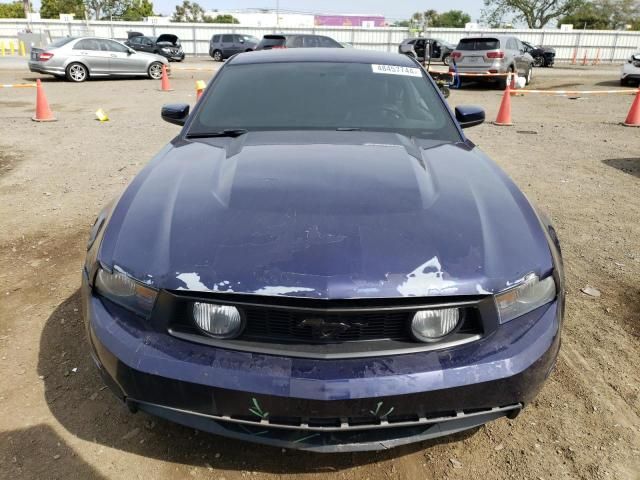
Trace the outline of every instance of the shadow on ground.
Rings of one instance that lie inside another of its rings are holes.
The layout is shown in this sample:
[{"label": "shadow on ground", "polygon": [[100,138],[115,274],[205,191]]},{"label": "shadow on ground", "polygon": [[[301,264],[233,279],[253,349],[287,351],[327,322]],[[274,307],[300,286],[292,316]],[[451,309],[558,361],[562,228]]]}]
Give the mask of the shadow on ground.
[{"label": "shadow on ground", "polygon": [[153,417],[142,412],[133,414],[105,388],[91,359],[81,313],[80,292],[76,291],[55,310],[45,324],[41,338],[39,355],[38,372],[44,379],[46,402],[58,422],[71,433],[82,439],[148,457],[183,464],[224,469],[257,471],[284,474],[341,470],[410,454],[435,445],[464,440],[475,433],[478,429],[437,440],[424,442],[377,453],[367,452],[322,455],[308,452],[285,451],[271,447],[250,444],[197,431]]},{"label": "shadow on ground", "polygon": [[638,177],[640,177],[640,156],[635,158],[621,158],[609,159],[603,160],[603,163],[609,166],[617,169],[625,173]]},{"label": "shadow on ground", "polygon": [[90,479],[100,479],[104,478],[73,451],[55,431],[49,425],[38,425],[22,429],[5,432],[0,432],[0,463],[2,471],[0,477],[14,479],[21,478],[38,479],[67,478]]}]

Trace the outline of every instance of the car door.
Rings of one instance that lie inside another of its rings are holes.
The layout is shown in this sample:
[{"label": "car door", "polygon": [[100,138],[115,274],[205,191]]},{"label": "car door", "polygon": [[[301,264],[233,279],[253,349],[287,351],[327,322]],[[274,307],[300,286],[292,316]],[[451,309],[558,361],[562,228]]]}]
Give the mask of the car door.
[{"label": "car door", "polygon": [[236,53],[234,43],[234,35],[228,34],[224,34],[226,35],[222,35],[221,43],[222,45],[221,49],[224,57],[229,57]]},{"label": "car door", "polygon": [[120,75],[146,73],[146,59],[141,55],[137,55],[134,53],[130,53],[128,48],[118,42],[112,40],[100,39],[101,46],[109,55],[109,70],[112,75]]},{"label": "car door", "polygon": [[102,50],[99,39],[86,38],[78,41],[73,48],[74,54],[76,54],[79,58],[89,69],[89,74],[105,75],[109,73],[109,62],[110,58],[108,52]]},{"label": "car door", "polygon": [[525,75],[529,67],[528,56],[526,50],[524,46],[518,38],[514,38],[515,53],[517,61],[517,66],[519,74]]},{"label": "car door", "polygon": [[147,37],[140,37],[140,51],[151,53],[154,53],[155,47],[155,43],[151,38]]},{"label": "car door", "polygon": [[442,54],[442,47],[440,43],[436,40],[432,38],[430,47],[431,59],[434,60],[438,60],[441,58]]},{"label": "car door", "polygon": [[416,54],[417,58],[421,60],[425,58],[426,44],[426,40],[424,39],[417,39],[414,44],[414,50]]}]

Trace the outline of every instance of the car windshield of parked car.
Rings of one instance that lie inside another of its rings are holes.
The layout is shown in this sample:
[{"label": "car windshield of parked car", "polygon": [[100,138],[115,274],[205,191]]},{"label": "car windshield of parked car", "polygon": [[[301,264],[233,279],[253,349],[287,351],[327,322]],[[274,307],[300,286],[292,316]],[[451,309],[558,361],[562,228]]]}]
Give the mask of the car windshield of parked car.
[{"label": "car windshield of parked car", "polygon": [[241,35],[241,38],[245,40],[247,42],[257,43],[258,41],[259,40],[255,37],[250,35]]},{"label": "car windshield of parked car", "polygon": [[499,40],[494,38],[470,38],[466,39],[461,39],[457,47],[457,50],[493,50],[500,49]]},{"label": "car windshield of parked car", "polygon": [[406,135],[455,142],[462,139],[435,86],[427,80],[420,68],[356,63],[303,62],[229,65],[220,72],[192,122],[188,134],[199,135],[229,129],[264,130],[332,130],[341,129],[397,132]]}]

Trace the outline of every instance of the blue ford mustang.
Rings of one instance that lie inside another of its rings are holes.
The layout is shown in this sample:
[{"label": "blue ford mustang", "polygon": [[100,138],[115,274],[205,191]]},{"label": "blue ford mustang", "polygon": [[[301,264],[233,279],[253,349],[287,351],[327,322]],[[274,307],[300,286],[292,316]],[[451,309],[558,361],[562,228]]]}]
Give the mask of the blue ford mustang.
[{"label": "blue ford mustang", "polygon": [[535,396],[553,367],[559,349],[564,300],[562,264],[557,237],[549,221],[532,206],[513,182],[463,134],[462,129],[483,122],[485,113],[477,107],[461,106],[451,113],[433,81],[415,61],[403,55],[339,49],[293,50],[237,54],[219,71],[191,113],[187,104],[163,106],[162,117],[184,128],[134,179],[119,198],[100,213],[90,235],[83,277],[83,307],[94,360],[110,389],[134,411],[139,409],[182,424],[231,437],[284,447],[321,451],[381,450],[475,427],[502,416],[515,417]]}]

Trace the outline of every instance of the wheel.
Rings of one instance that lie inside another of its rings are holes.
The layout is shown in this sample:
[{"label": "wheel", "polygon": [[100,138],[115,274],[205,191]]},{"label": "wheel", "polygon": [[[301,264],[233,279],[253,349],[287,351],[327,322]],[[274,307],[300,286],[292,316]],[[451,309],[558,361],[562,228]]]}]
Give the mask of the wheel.
[{"label": "wheel", "polygon": [[535,57],[534,60],[533,66],[538,67],[543,67],[545,62],[544,57],[540,56],[539,57]]},{"label": "wheel", "polygon": [[80,63],[72,63],[67,67],[66,72],[66,78],[70,81],[78,83],[85,81],[88,77],[88,71],[87,67]]},{"label": "wheel", "polygon": [[620,86],[628,86],[629,84],[628,80],[625,78],[621,78],[620,81]]},{"label": "wheel", "polygon": [[215,50],[212,56],[214,61],[219,62],[220,62],[223,60],[223,56],[221,51],[219,50]]},{"label": "wheel", "polygon": [[531,83],[533,71],[533,65],[530,65],[527,71],[525,78],[525,85],[529,85]]},{"label": "wheel", "polygon": [[449,66],[450,64],[450,54],[445,54],[445,55],[442,60],[444,65]]},{"label": "wheel", "polygon": [[151,79],[157,80],[161,78],[162,76],[162,68],[163,64],[160,62],[153,62],[148,68],[148,74]]}]

